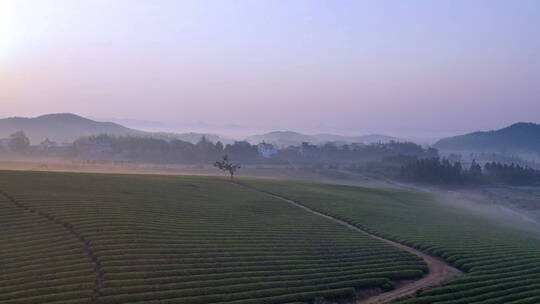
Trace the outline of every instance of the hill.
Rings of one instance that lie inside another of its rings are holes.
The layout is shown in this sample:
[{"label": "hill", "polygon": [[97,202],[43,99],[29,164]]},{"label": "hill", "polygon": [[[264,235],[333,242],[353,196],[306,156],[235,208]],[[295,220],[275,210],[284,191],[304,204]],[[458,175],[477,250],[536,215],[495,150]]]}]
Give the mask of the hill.
[{"label": "hill", "polygon": [[127,128],[118,124],[110,122],[100,122],[88,119],[74,114],[66,113],[60,114],[52,114],[44,115],[32,118],[15,117],[0,119],[0,137],[7,137],[11,134],[18,131],[24,131],[34,145],[47,138],[59,142],[71,142],[79,137],[98,134],[123,135],[144,135],[145,132]]},{"label": "hill", "polygon": [[40,116],[33,118],[15,117],[0,119],[0,137],[7,137],[17,131],[23,131],[29,138],[32,144],[38,144],[46,138],[58,142],[71,142],[82,136],[105,134],[116,136],[145,136],[164,139],[177,139],[194,143],[198,142],[202,136],[206,136],[209,140],[214,142],[220,140],[224,142],[229,142],[218,135],[211,134],[195,133],[171,133],[147,132],[129,128],[113,122],[104,122],[92,120],[81,116],[69,113],[63,113],[59,114],[49,114]]},{"label": "hill", "polygon": [[314,144],[322,144],[330,142],[334,142],[340,144],[361,143],[365,144],[379,142],[388,142],[392,140],[398,141],[398,138],[382,135],[372,134],[374,135],[350,136],[346,136],[331,134],[317,134],[309,135],[291,131],[276,131],[249,137],[245,140],[253,144],[257,144],[264,141],[265,142],[274,144],[280,146],[285,146],[298,145],[305,141]]},{"label": "hill", "polygon": [[434,147],[441,150],[456,151],[494,152],[527,153],[536,153],[540,152],[540,125],[532,123],[526,123],[520,122],[499,130],[482,132],[478,132],[457,136],[442,139],[437,142]]}]

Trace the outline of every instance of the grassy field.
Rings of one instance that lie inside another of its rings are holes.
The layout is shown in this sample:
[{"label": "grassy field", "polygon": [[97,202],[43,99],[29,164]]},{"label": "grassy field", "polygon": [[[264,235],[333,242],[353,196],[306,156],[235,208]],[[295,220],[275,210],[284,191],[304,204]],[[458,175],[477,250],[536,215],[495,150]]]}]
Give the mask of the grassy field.
[{"label": "grassy field", "polygon": [[240,303],[309,303],[317,296],[332,297],[352,296],[357,288],[374,288],[391,289],[394,281],[421,278],[427,267],[420,258],[281,201],[230,183],[226,179],[207,177],[184,177],[149,175],[114,175],[0,171],[0,251],[0,304],[56,303]]},{"label": "grassy field", "polygon": [[418,303],[460,304],[477,303],[487,304],[502,303],[522,304],[529,303],[540,303],[540,241],[537,234],[523,230],[519,230],[478,215],[471,215],[463,210],[436,202],[427,195],[403,191],[379,190],[355,187],[306,183],[263,180],[243,180],[243,182],[257,188],[287,197],[318,211],[347,221],[384,237],[404,243],[441,257],[469,273],[465,276],[454,280],[445,286],[421,292],[419,296],[405,301],[405,303]]}]

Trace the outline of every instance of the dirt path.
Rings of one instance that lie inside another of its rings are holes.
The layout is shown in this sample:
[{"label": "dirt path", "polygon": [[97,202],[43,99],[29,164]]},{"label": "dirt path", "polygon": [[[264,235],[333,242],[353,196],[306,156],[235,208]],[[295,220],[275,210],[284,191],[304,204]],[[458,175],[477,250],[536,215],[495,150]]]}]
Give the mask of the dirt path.
[{"label": "dirt path", "polygon": [[236,184],[260,193],[265,194],[289,203],[305,210],[311,213],[331,220],[352,230],[366,234],[373,238],[381,241],[400,249],[404,250],[420,257],[425,261],[429,269],[429,273],[421,279],[404,285],[389,292],[381,293],[381,294],[357,301],[358,304],[386,303],[406,296],[413,295],[417,290],[424,289],[442,284],[450,279],[463,275],[463,272],[453,267],[440,258],[434,257],[406,245],[377,236],[358,227],[333,217],[316,211],[295,201],[282,196],[246,185],[238,182],[233,182]]},{"label": "dirt path", "polygon": [[64,227],[75,238],[81,243],[82,249],[86,256],[87,256],[95,263],[94,269],[94,273],[95,279],[94,283],[93,294],[91,300],[92,303],[96,302],[98,297],[102,295],[101,290],[103,283],[103,272],[101,268],[101,264],[98,260],[90,245],[89,241],[84,238],[71,224],[63,221],[57,218],[50,214],[40,211],[36,210],[21,202],[17,200],[6,192],[0,190],[0,195],[4,196],[13,207],[21,208],[29,212],[34,213],[56,224]]}]

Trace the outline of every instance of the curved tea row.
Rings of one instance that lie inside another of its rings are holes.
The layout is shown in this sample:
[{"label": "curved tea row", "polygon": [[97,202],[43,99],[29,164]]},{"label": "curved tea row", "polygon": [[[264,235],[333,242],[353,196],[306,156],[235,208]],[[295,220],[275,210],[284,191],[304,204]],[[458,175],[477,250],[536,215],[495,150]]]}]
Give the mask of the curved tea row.
[{"label": "curved tea row", "polygon": [[466,276],[453,280],[444,286],[420,292],[418,296],[404,302],[418,304],[436,303],[441,304],[481,304],[510,303],[515,304],[540,303],[540,240],[537,233],[504,225],[484,216],[475,215],[462,209],[436,202],[430,196],[404,191],[382,190],[343,186],[303,183],[288,183],[276,181],[246,180],[245,182],[254,187],[290,198],[320,212],[343,220],[386,238],[394,240],[422,250],[428,253],[439,256],[468,273]]},{"label": "curved tea row", "polygon": [[315,297],[353,297],[358,290],[364,288],[391,289],[394,281],[420,278],[427,270],[424,262],[418,257],[277,200],[213,178],[20,172],[1,172],[0,189],[36,212],[30,212],[12,205],[6,200],[0,202],[2,224],[10,223],[9,229],[1,232],[7,237],[0,239],[0,255],[4,269],[0,278],[0,303],[87,303],[91,301],[96,277],[93,261],[85,254],[77,240],[63,227],[43,218],[40,214],[47,214],[70,226],[87,241],[99,265],[102,276],[97,303],[272,303],[312,302]]}]

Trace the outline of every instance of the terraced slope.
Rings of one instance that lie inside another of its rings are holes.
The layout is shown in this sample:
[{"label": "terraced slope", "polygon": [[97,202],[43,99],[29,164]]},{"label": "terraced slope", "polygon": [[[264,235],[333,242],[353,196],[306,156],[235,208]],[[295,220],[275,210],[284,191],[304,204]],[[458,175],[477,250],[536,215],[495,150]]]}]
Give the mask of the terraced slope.
[{"label": "terraced slope", "polygon": [[231,184],[223,179],[196,177],[113,175],[25,172],[0,172],[0,189],[7,197],[0,201],[1,249],[0,303],[143,303],[274,303],[311,302],[316,296],[333,297],[353,296],[355,289],[371,287],[390,288],[395,280],[420,278],[426,272],[426,265],[420,258],[281,201]]},{"label": "terraced slope", "polygon": [[404,302],[409,303],[469,304],[474,303],[490,304],[501,303],[523,304],[528,303],[540,303],[540,241],[536,235],[501,225],[483,217],[471,215],[462,210],[438,203],[426,195],[402,191],[378,190],[354,187],[293,182],[254,180],[244,180],[243,182],[257,188],[284,196],[325,214],[336,217],[377,234],[415,247],[432,254],[440,256],[468,273],[466,276],[454,280],[445,286],[424,291],[417,297]]}]

